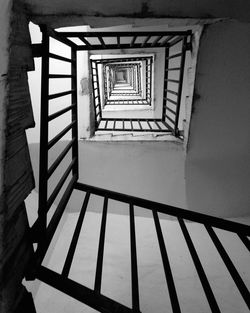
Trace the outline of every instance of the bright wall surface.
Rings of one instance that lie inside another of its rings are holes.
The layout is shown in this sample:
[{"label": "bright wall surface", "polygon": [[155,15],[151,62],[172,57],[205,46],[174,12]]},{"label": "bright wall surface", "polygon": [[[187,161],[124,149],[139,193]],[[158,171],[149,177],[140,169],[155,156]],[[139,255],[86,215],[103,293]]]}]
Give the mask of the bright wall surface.
[{"label": "bright wall surface", "polygon": [[195,96],[189,141],[189,147],[186,161],[187,199],[189,209],[224,216],[238,216],[250,213],[250,195],[249,191],[250,181],[250,87],[250,24],[228,21],[208,26],[201,39],[197,68],[195,88]]}]

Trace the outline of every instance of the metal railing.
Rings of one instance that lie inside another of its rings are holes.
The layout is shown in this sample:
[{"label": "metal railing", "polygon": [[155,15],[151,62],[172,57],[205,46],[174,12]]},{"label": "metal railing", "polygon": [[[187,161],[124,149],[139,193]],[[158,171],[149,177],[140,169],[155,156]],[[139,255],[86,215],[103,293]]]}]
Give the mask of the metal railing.
[{"label": "metal railing", "polygon": [[[32,279],[37,278],[76,299],[90,306],[100,312],[141,312],[137,254],[136,229],[134,207],[138,207],[151,211],[157,236],[170,301],[174,313],[181,312],[179,297],[176,287],[176,283],[169,258],[169,252],[164,239],[158,213],[174,217],[180,228],[211,311],[215,313],[221,312],[215,293],[202,263],[201,259],[186,225],[187,221],[195,222],[203,226],[226,268],[246,305],[250,310],[250,294],[246,283],[239,273],[222,242],[216,233],[216,228],[235,234],[243,248],[250,252],[250,226],[156,202],[84,184],[78,181],[78,163],[77,114],[76,75],[76,49],[71,46],[71,58],[66,58],[49,52],[49,37],[53,35],[53,31],[49,33],[46,27],[42,27],[43,39],[41,47],[42,69],[41,116],[40,153],[39,196],[38,218],[31,230],[31,236],[33,243],[38,243],[34,256],[34,262],[31,269]],[[128,307],[102,294],[102,277],[104,257],[105,237],[110,200],[115,200],[126,204],[129,209],[129,218],[131,273],[131,282],[132,306]],[[75,253],[80,236],[85,215],[88,208],[89,200],[94,195],[103,198],[103,206],[96,266],[94,287],[91,289],[69,278],[69,274],[73,263]],[[42,263],[73,191],[82,192],[82,204],[77,222],[61,272],[57,273]],[[71,122],[63,130],[50,140],[48,136],[48,128],[51,121],[61,116],[67,112],[71,112]],[[48,166],[48,152],[68,131],[72,131],[72,138],[50,166]],[[54,94],[49,94],[50,79],[58,79],[66,77],[71,80],[71,90]],[[71,74],[50,74],[49,69],[49,63],[50,57],[71,64]],[[48,180],[62,163],[66,155],[70,155],[69,164],[56,185],[48,195]],[[49,108],[53,99],[60,98],[66,95],[71,95],[71,104],[63,109],[52,114],[49,113]],[[65,190],[59,200],[49,222],[47,220],[47,214],[63,186],[65,186]],[[131,130],[135,131],[135,121],[140,126],[141,120],[124,120],[123,123],[130,123]],[[148,125],[153,122],[160,126],[164,121],[152,120],[144,120]],[[54,38],[59,39],[55,34]],[[66,178],[70,178],[68,183]]]},{"label": "metal railing", "polygon": [[[173,274],[172,266],[169,259],[170,257],[165,241],[159,217],[159,213],[171,216],[177,221],[200,281],[211,312],[221,312],[217,298],[210,282],[210,277],[207,275],[198,252],[187,227],[186,223],[190,221],[202,225],[204,230],[206,230],[209,237],[240,293],[243,300],[250,310],[250,294],[245,281],[244,281],[230,258],[229,254],[223,245],[215,230],[219,229],[236,234],[241,245],[250,251],[250,227],[246,225],[183,209],[147,200],[76,182],[74,185],[74,189],[82,192],[82,205],[75,228],[63,265],[61,272],[58,273],[44,266],[40,266],[37,272],[37,278],[74,298],[90,306],[100,312],[141,312],[140,283],[138,273],[140,265],[137,260],[137,250],[136,229],[134,208],[139,207],[151,212],[157,237],[166,282],[168,289],[168,296],[174,313],[179,312],[186,312],[181,310],[179,296],[176,287],[176,279]],[[107,218],[109,210],[109,203],[113,200],[127,204],[129,215],[130,252],[131,287],[132,303],[131,307],[126,306],[102,294],[102,277],[104,260],[105,236],[107,229]],[[86,213],[88,209],[89,199],[94,196],[102,197],[103,201],[102,215],[99,233],[99,239],[94,284],[93,289],[84,286],[69,278],[69,274],[72,267],[75,253],[79,239],[82,233],[82,227]]]}]

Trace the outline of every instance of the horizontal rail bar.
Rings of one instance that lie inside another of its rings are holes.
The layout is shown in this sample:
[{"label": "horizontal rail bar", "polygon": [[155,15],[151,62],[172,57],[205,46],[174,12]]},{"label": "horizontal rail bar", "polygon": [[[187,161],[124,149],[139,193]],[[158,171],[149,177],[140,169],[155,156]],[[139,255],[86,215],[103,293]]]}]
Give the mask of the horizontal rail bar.
[{"label": "horizontal rail bar", "polygon": [[59,193],[70,172],[73,168],[73,167],[77,160],[76,156],[69,165],[68,167],[59,181],[54,190],[50,196],[47,202],[47,211],[49,210],[55,199]]},{"label": "horizontal rail bar", "polygon": [[66,58],[59,55],[53,54],[54,53],[49,53],[49,57],[55,59],[66,62],[72,63],[74,61],[72,59]]},{"label": "horizontal rail bar", "polygon": [[168,107],[166,107],[166,111],[167,110],[173,114],[175,115],[177,113],[175,111]]},{"label": "horizontal rail bar", "polygon": [[61,131],[61,132],[48,142],[48,144],[47,148],[49,149],[57,142],[71,129],[72,129],[73,125],[77,124],[76,123],[76,121],[74,121],[71,123]]},{"label": "horizontal rail bar", "polygon": [[181,70],[181,68],[179,67],[174,67],[172,68],[168,68],[164,71],[174,71]]},{"label": "horizontal rail bar", "polygon": [[174,124],[175,124],[175,122],[172,118],[167,115],[165,115],[165,119],[166,118],[171,122]]},{"label": "horizontal rail bar", "polygon": [[70,141],[54,162],[50,167],[47,172],[47,178],[49,178],[53,173],[59,165],[66,155],[67,153],[73,145],[76,140],[75,138],[71,141]]},{"label": "horizontal rail bar", "polygon": [[75,188],[79,190],[88,191],[94,194],[98,195],[103,196],[107,195],[110,199],[121,201],[119,202],[131,203],[137,206],[167,214],[172,216],[179,217],[195,222],[204,224],[208,224],[214,227],[226,230],[233,232],[240,233],[249,236],[250,234],[250,226],[243,224],[208,215],[196,212],[191,211],[173,206],[168,205],[136,197],[112,191],[106,189],[100,188],[77,182]]},{"label": "horizontal rail bar", "polygon": [[62,92],[54,94],[48,95],[48,99],[50,100],[55,98],[62,97],[66,95],[72,94],[72,93],[76,91],[74,90],[70,90],[68,91]]},{"label": "horizontal rail bar", "polygon": [[72,78],[76,76],[69,74],[49,74],[49,78],[51,79],[60,78]]},{"label": "horizontal rail bar", "polygon": [[164,98],[165,101],[168,101],[172,103],[173,104],[177,105],[177,102],[169,98]]},{"label": "horizontal rail bar", "polygon": [[48,121],[50,121],[60,116],[76,107],[76,105],[74,104],[72,105],[71,105],[54,113],[48,116]]},{"label": "horizontal rail bar", "polygon": [[168,60],[173,58],[177,58],[183,55],[183,52],[178,53],[173,55],[171,55],[165,59]]},{"label": "horizontal rail bar", "polygon": [[171,79],[165,79],[165,81],[170,82],[176,83],[180,83],[180,81],[179,80]]},{"label": "horizontal rail bar", "polygon": [[81,230],[86,211],[88,205],[90,194],[91,193],[87,192],[84,199],[83,203],[77,222],[72,239],[70,245],[64,264],[62,272],[62,276],[67,277],[68,277],[73,259],[75,251],[79,237]]},{"label": "horizontal rail bar", "polygon": [[161,121],[161,119],[152,119],[142,118],[138,119],[134,118],[102,118],[103,121],[114,121],[112,120],[121,121],[135,121],[135,122],[139,120],[142,122],[153,121]]},{"label": "horizontal rail bar", "polygon": [[82,32],[60,32],[60,36],[61,35],[65,37],[77,37],[81,36],[88,37],[118,37],[116,36],[123,37],[131,37],[138,36],[136,37],[143,36],[167,36],[171,35],[176,36],[184,36],[191,35],[193,31],[189,30],[186,30],[188,31],[152,31],[132,32]]},{"label": "horizontal rail bar", "polygon": [[167,89],[167,92],[172,94],[178,96],[178,92],[176,92],[172,90]]}]

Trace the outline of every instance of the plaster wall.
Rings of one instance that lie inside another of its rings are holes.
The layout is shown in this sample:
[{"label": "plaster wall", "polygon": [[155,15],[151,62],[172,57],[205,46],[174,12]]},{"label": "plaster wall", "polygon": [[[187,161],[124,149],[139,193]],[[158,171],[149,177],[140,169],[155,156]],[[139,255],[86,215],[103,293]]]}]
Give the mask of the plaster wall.
[{"label": "plaster wall", "polygon": [[221,216],[237,216],[249,214],[250,210],[250,196],[249,192],[250,180],[250,108],[249,104],[250,98],[250,44],[249,40],[250,32],[250,24],[228,21],[208,26],[201,39],[197,68],[195,87],[195,95],[186,163],[187,199],[189,209]]},{"label": "plaster wall", "polygon": [[[84,1],[72,0],[54,0],[56,1],[46,0],[42,1],[38,0],[25,0],[34,14],[34,18],[39,18],[40,15],[47,15],[60,14],[65,17],[65,21],[70,21],[70,17],[65,15],[71,14],[79,17],[82,25],[83,20],[80,16],[81,14],[85,16],[84,20],[86,21],[89,17],[121,16],[134,18],[139,17],[172,17],[181,18],[185,17],[198,18],[215,18],[228,17],[246,21],[250,21],[250,3],[246,0],[241,0],[237,1],[233,0],[224,1],[210,0],[203,0],[199,1],[193,0],[184,1],[180,0],[173,1],[169,0],[156,0],[152,1],[148,0],[130,0],[126,1],[120,0],[113,0],[106,2],[101,0],[95,1],[88,0]],[[56,23],[59,21],[55,21],[52,23]]]}]

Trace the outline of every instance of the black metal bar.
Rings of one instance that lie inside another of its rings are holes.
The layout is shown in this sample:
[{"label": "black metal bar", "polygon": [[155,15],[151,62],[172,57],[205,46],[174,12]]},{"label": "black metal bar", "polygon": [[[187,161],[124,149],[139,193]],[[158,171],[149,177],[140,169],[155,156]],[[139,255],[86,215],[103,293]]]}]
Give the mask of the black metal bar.
[{"label": "black metal bar", "polygon": [[167,89],[167,92],[172,94],[178,96],[178,92],[172,91],[174,90]]},{"label": "black metal bar", "polygon": [[156,120],[154,121],[157,126],[159,130],[163,130],[162,129]]},{"label": "black metal bar", "polygon": [[[95,129],[97,129],[97,118],[96,105],[96,101],[94,97],[94,90],[98,88],[98,84],[97,81],[94,81],[94,76],[93,72],[94,68],[94,64],[96,67],[96,65],[93,60],[90,60],[91,72],[92,83],[93,97],[94,110],[95,122]],[[95,88],[94,84],[96,83],[97,87]]]},{"label": "black metal bar", "polygon": [[71,63],[73,61],[71,59],[63,57],[59,55],[57,55],[53,53],[49,53],[49,57],[55,59],[62,61]]},{"label": "black metal bar", "polygon": [[133,47],[136,40],[137,36],[134,36],[130,44],[130,47]]},{"label": "black metal bar", "polygon": [[175,122],[174,135],[177,137],[179,135],[179,131],[178,127],[180,110],[182,93],[183,79],[184,75],[184,71],[186,55],[186,51],[187,37],[184,37],[182,43],[182,53],[180,68],[181,68],[180,72],[179,77],[180,82],[178,86],[177,107],[176,108]]},{"label": "black metal bar", "polygon": [[31,45],[32,51],[32,56],[33,58],[38,57],[42,57],[42,53],[43,49],[42,44],[38,43],[40,44],[33,44]]},{"label": "black metal bar", "polygon": [[166,81],[175,83],[179,83],[180,81],[179,80],[171,79],[166,79]]},{"label": "black metal bar", "polygon": [[247,288],[245,284],[234,265],[225,249],[221,243],[218,237],[212,227],[208,225],[205,225],[206,229],[216,248],[228,270],[237,287],[243,298],[249,309],[250,311],[250,293]]},{"label": "black metal bar", "polygon": [[50,167],[47,172],[47,178],[49,178],[53,173],[59,165],[66,155],[67,153],[70,149],[74,143],[76,139],[74,138],[75,139],[71,140],[60,154],[54,162]]},{"label": "black metal bar", "polygon": [[100,93],[99,78],[97,67],[97,63],[96,65],[97,77],[97,84],[98,98],[98,102],[99,108],[100,118],[102,118],[102,113],[101,102]]},{"label": "black metal bar", "polygon": [[96,272],[94,289],[96,293],[97,292],[100,293],[101,289],[102,272],[103,266],[104,245],[105,240],[106,222],[107,218],[108,198],[106,197],[105,196],[104,201],[103,208],[101,225],[99,241],[98,254],[97,259]]},{"label": "black metal bar", "polygon": [[172,103],[173,104],[177,105],[177,102],[169,98],[164,99]]},{"label": "black metal bar", "polygon": [[89,40],[85,40],[87,39],[83,37],[85,36],[79,36],[79,39],[87,46],[91,48],[93,46],[87,41]]},{"label": "black metal bar", "polygon": [[72,110],[75,105],[74,103],[73,105],[71,105],[54,113],[48,116],[48,121],[50,121],[56,118],[69,111]]},{"label": "black metal bar", "polygon": [[43,26],[42,31],[42,51],[41,90],[41,95],[40,118],[40,147],[39,176],[39,191],[38,210],[39,230],[39,234],[38,247],[44,248],[45,244],[45,233],[47,225],[47,215],[46,206],[48,194],[47,170],[48,168],[48,152],[46,148],[48,141],[48,116],[49,110],[48,105],[49,81],[48,77],[49,73],[49,37],[47,33],[47,28]]},{"label": "black metal bar", "polygon": [[149,121],[147,119],[147,123],[148,125],[150,130],[152,130],[152,126],[151,126]]},{"label": "black metal bar", "polygon": [[[188,30],[186,31],[144,31],[132,32],[134,31],[126,32],[98,32],[60,32],[60,35],[64,37],[77,37],[81,36],[88,37],[100,37],[98,36],[105,37],[118,37],[116,36],[123,37],[146,36],[174,36],[186,36],[192,34],[192,31]],[[170,40],[170,39],[171,38],[167,39]]]},{"label": "black metal bar", "polygon": [[167,60],[168,58],[168,60],[173,58],[177,58],[183,55],[183,52],[182,52],[169,56],[168,56]]},{"label": "black metal bar", "polygon": [[151,37],[150,35],[148,36],[147,36],[141,46],[142,48],[145,47],[146,44]]},{"label": "black metal bar", "polygon": [[48,95],[48,99],[50,100],[55,98],[62,97],[66,95],[72,94],[74,91],[75,90],[71,90],[67,91],[54,94]]},{"label": "black metal bar", "polygon": [[212,312],[214,313],[216,312],[217,313],[221,312],[219,308],[208,280],[204,270],[191,238],[186,226],[182,218],[178,217],[179,224],[188,247],[190,254],[192,257],[193,261],[202,285],[209,304]]},{"label": "black metal bar", "polygon": [[52,217],[47,229],[46,234],[43,239],[44,243],[43,245],[38,245],[38,248],[36,252],[36,256],[37,264],[41,264],[44,257],[46,253],[48,247],[51,241],[59,223],[66,206],[71,195],[75,184],[77,180],[76,177],[73,176],[64,193]]},{"label": "black metal bar", "polygon": [[167,43],[168,45],[168,43],[171,39],[175,37],[175,35],[169,35],[166,39],[165,37],[165,41],[164,39],[160,44],[160,46],[166,46]]},{"label": "black metal bar", "polygon": [[161,35],[162,36],[157,36],[157,38],[152,42],[151,46],[154,47],[163,36]]},{"label": "black metal bar", "polygon": [[[68,46],[73,47],[71,48],[77,49],[77,45],[66,37],[61,34],[61,32],[58,32],[53,29],[47,27],[47,29],[49,36],[50,36],[59,41],[63,43]],[[41,26],[40,27],[40,28],[44,26],[43,25]],[[69,36],[67,37],[71,37],[73,36]]]},{"label": "black metal bar", "polygon": [[130,123],[132,131],[133,131],[133,122],[134,121],[130,120]]},{"label": "black metal bar", "polygon": [[167,71],[176,71],[182,69],[179,67],[175,67],[171,68],[168,68]]},{"label": "black metal bar", "polygon": [[98,40],[99,40],[103,48],[105,49],[106,47],[105,43],[102,37],[100,36],[98,36]]},{"label": "black metal bar", "polygon": [[57,135],[52,139],[49,141],[47,145],[48,149],[49,149],[57,142],[71,129],[72,129],[73,125],[77,122],[75,121],[74,121],[71,123],[65,128]]},{"label": "black metal bar", "polygon": [[[97,50],[104,50],[103,46],[99,44],[97,45],[92,45],[92,47],[91,48],[87,46],[83,45],[78,45],[77,48],[78,51],[82,51]],[[120,43],[120,48],[118,49],[140,49],[141,47],[141,43],[135,43],[131,48],[130,43]],[[106,44],[106,48],[104,49],[113,50],[117,50],[118,48],[117,44]],[[152,44],[150,43],[146,43],[144,47],[145,48],[152,48]],[[154,46],[157,47],[159,47],[160,48],[165,46],[158,43]],[[164,45],[166,46],[169,44],[167,43]]]},{"label": "black metal bar", "polygon": [[75,121],[75,122],[72,127],[72,139],[75,138],[72,149],[72,159],[76,159],[73,169],[73,175],[75,175],[78,179],[79,175],[79,167],[78,146],[78,118],[77,97],[77,53],[75,49],[71,48],[71,57],[72,61],[71,68],[72,79],[71,80],[71,88],[74,92],[72,94],[71,99],[72,103],[76,104],[73,108],[71,112],[71,118],[72,122]]},{"label": "black metal bar", "polygon": [[141,124],[139,119],[138,121],[137,119],[139,126],[141,131],[143,129]]},{"label": "black metal bar", "polygon": [[53,191],[50,196],[47,202],[47,205],[46,210],[48,211],[53,203],[55,199],[59,193],[63,185],[71,171],[73,167],[75,162],[76,162],[76,158],[72,160],[72,161],[69,165],[65,172],[61,178]]},{"label": "black metal bar", "polygon": [[178,217],[192,221],[204,224],[208,224],[214,227],[245,235],[250,237],[250,226],[243,224],[204,214],[192,211],[187,210],[173,206],[168,205],[148,200],[143,199],[129,195],[119,193],[105,189],[96,187],[81,183],[77,182],[75,188],[79,190],[85,191],[89,191],[94,194],[102,196],[107,196],[111,199],[121,201],[119,202],[131,203],[135,206],[142,207],[151,210],[156,210],[159,212],[167,214],[173,216]]},{"label": "black metal bar", "polygon": [[136,242],[135,226],[134,215],[134,209],[133,204],[129,203],[130,215],[130,234],[131,254],[131,274],[132,294],[132,309],[136,311],[140,311],[139,298],[139,294],[138,273],[137,263]]},{"label": "black metal bar", "polygon": [[119,49],[120,47],[120,36],[117,36],[117,45]]},{"label": "black metal bar", "polygon": [[[174,127],[175,125],[175,120],[174,120],[170,117],[167,115],[164,116],[169,120],[169,121],[173,123]],[[172,128],[174,128],[173,126]]]},{"label": "black metal bar", "polygon": [[181,36],[177,38],[169,43],[169,47],[171,47],[183,40],[185,37],[187,40],[187,36]]},{"label": "black metal bar", "polygon": [[88,205],[90,194],[88,191],[85,195],[85,197],[82,206],[77,222],[72,239],[70,245],[64,264],[62,272],[62,276],[64,277],[68,277],[71,266],[73,259],[75,251],[79,237],[81,230],[86,211]]},{"label": "black metal bar", "polygon": [[92,290],[68,278],[64,278],[59,274],[43,266],[39,266],[37,273],[37,278],[55,288],[81,302],[87,305],[100,312],[110,312],[129,313],[134,312],[129,308],[109,298],[104,296],[105,295],[98,294]]},{"label": "black metal bar", "polygon": [[49,78],[51,79],[64,78],[72,78],[72,75],[68,74],[49,74]]},{"label": "black metal bar", "polygon": [[239,237],[242,241],[246,247],[249,251],[250,253],[250,241],[247,237],[242,235],[243,234],[238,234]]},{"label": "black metal bar", "polygon": [[[138,129],[134,128],[133,131],[131,128],[127,128],[123,129],[123,131],[128,132],[132,132],[130,131],[137,132],[153,132],[160,133],[158,132],[170,133],[168,134],[172,133],[172,131],[169,126],[169,129],[163,129],[161,130],[157,129],[153,129],[151,130],[147,128],[148,129]],[[113,127],[106,128],[102,127],[98,127],[98,131],[120,131],[122,129],[116,129],[114,130]]]},{"label": "black metal bar", "polygon": [[175,115],[177,113],[175,111],[168,107],[166,107],[166,110],[170,112]]},{"label": "black metal bar", "polygon": [[167,283],[171,302],[173,312],[175,313],[179,313],[181,312],[175,286],[173,277],[169,260],[164,240],[162,232],[158,215],[156,211],[152,211],[157,234],[161,255]]},{"label": "black metal bar", "polygon": [[168,70],[167,72],[169,61],[168,63],[169,49],[167,48],[165,48],[165,62],[164,69],[165,69],[164,73],[164,77],[163,92],[163,98],[162,115],[162,120],[165,120],[166,110],[166,94],[167,84],[168,74]]}]

